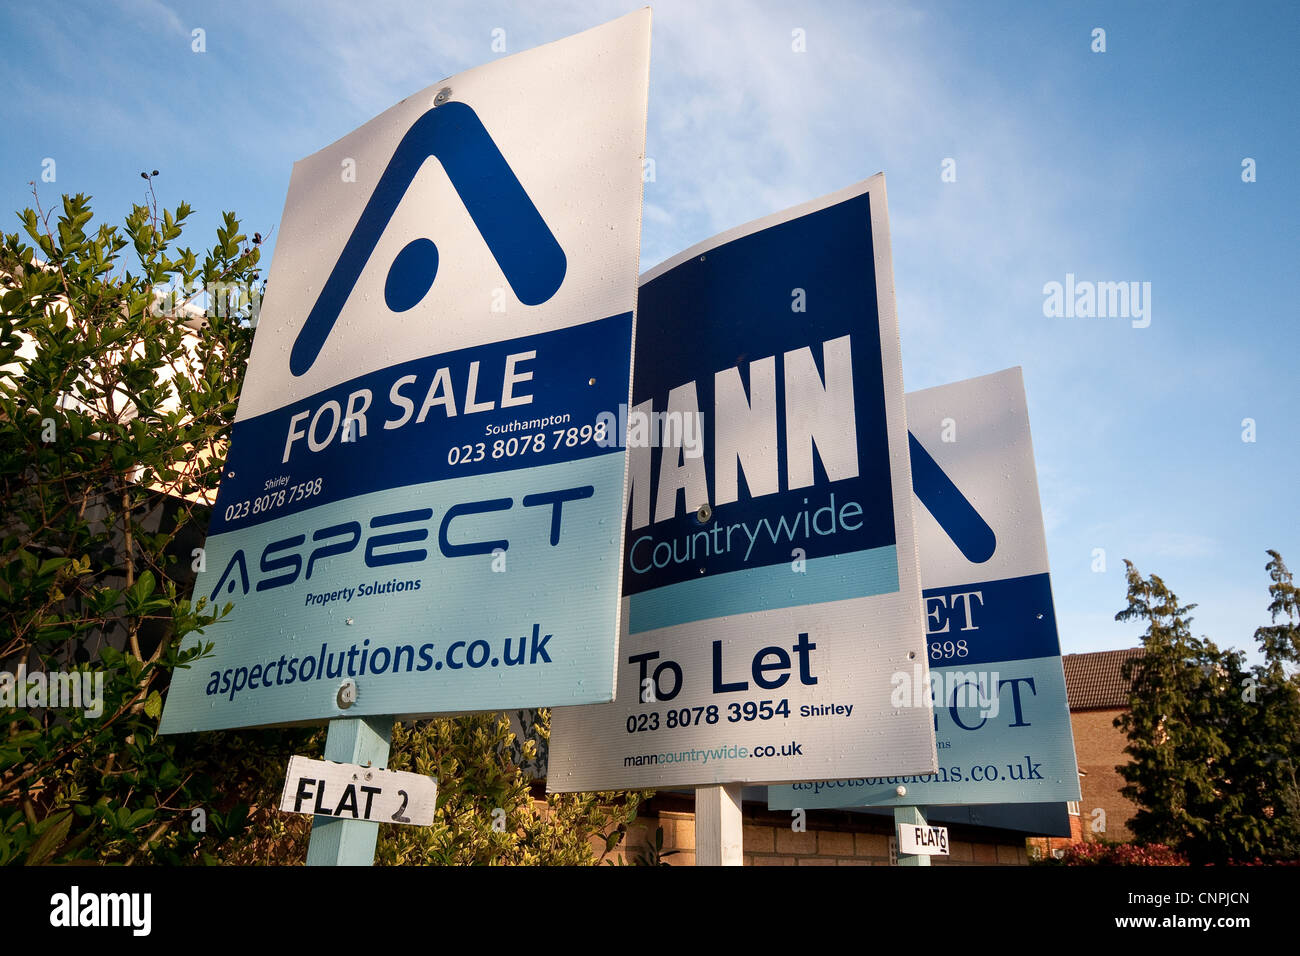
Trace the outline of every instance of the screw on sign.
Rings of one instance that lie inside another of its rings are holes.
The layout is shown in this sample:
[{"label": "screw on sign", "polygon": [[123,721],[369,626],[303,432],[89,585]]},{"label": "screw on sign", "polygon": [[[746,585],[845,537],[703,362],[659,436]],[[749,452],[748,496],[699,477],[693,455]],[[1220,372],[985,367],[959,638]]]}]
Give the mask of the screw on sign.
[{"label": "screw on sign", "polygon": [[349,708],[356,703],[358,695],[358,689],[355,681],[349,678],[343,682],[337,693],[337,702],[340,709],[345,709]]}]

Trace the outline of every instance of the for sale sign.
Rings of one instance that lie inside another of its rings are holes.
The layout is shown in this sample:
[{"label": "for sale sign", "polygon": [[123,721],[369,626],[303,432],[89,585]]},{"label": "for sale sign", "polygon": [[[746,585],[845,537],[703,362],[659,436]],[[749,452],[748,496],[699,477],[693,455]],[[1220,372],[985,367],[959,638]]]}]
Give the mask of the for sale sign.
[{"label": "for sale sign", "polygon": [[1054,611],[1024,388],[1019,367],[991,375],[910,394],[907,398],[924,597],[928,675],[920,668],[905,668],[893,676],[893,698],[897,707],[933,707],[939,762],[938,772],[918,775],[895,770],[882,775],[836,774],[834,778],[768,789],[772,809],[869,805],[941,805],[1078,801],[1080,790]]},{"label": "for sale sign", "polygon": [[[420,92],[296,166],[195,596],[234,611],[195,641],[214,643],[215,655],[175,674],[162,723],[163,731],[188,731],[330,718],[363,715],[411,715],[603,700],[613,697],[626,450],[606,437],[602,417],[628,401],[639,238],[650,16],[644,9],[594,30],[466,72]],[[344,680],[356,689],[345,702],[338,693]]]}]

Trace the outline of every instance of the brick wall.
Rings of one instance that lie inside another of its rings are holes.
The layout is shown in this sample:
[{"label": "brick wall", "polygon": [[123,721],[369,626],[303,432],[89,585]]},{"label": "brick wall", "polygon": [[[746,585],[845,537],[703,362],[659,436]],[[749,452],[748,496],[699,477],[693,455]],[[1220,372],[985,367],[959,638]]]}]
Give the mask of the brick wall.
[{"label": "brick wall", "polygon": [[[1081,780],[1082,799],[1080,805],[1082,830],[1085,840],[1103,839],[1108,841],[1127,842],[1134,838],[1126,825],[1138,807],[1121,795],[1119,791],[1125,782],[1115,768],[1130,761],[1124,751],[1127,741],[1122,731],[1112,725],[1123,709],[1072,711],[1071,719],[1078,765],[1085,775]],[[1093,810],[1100,807],[1105,813],[1105,832],[1093,832]]]},{"label": "brick wall", "polygon": [[1028,850],[1031,861],[1044,859],[1055,851],[1063,851],[1073,844],[1086,841],[1080,815],[1071,814],[1069,818],[1071,833],[1070,838],[1058,837],[1032,837],[1027,842]]},{"label": "brick wall", "polygon": [[[835,866],[890,865],[890,839],[894,831],[889,817],[869,817],[844,811],[808,811],[806,832],[792,831],[790,814],[746,804],[743,817],[743,863],[748,866],[787,866],[804,865]],[[657,826],[664,828],[663,851],[677,850],[663,862],[676,866],[695,865],[696,843],[692,797],[659,796],[645,805],[645,812],[628,831],[624,859],[653,840]],[[949,826],[951,856],[931,858],[934,865],[1027,865],[1025,838],[1000,831],[985,831],[981,828]]]}]

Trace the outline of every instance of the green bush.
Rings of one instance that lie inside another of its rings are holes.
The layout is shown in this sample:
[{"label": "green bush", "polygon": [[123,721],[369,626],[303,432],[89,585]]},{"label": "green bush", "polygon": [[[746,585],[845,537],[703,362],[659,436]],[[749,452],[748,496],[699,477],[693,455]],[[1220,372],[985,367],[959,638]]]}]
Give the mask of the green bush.
[{"label": "green bush", "polygon": [[[160,214],[156,204],[134,206],[123,231],[104,224],[92,230],[89,198],[67,195],[54,221],[38,204],[19,215],[32,246],[6,234],[0,251],[0,667],[7,672],[78,672],[88,680],[103,675],[102,714],[80,708],[0,706],[0,862],[180,862],[210,859],[245,830],[251,797],[264,792],[273,766],[266,758],[285,746],[284,735],[250,734],[161,739],[155,733],[164,691],[173,668],[195,662],[198,651],[178,652],[180,638],[217,620],[222,612],[183,599],[192,573],[190,545],[200,545],[219,474],[252,334],[249,318],[258,289],[258,243],[241,234],[234,214],[225,214],[215,245],[201,258],[176,244],[191,210],[184,204]],[[161,290],[176,287],[244,290],[243,301],[227,300],[190,329],[172,309],[159,308]]]},{"label": "green bush", "polygon": [[425,721],[409,726],[399,724],[394,728],[392,768],[434,776],[439,785],[437,819],[433,827],[393,827],[381,829],[376,862],[391,864],[589,865],[603,861],[621,845],[645,793],[631,792],[534,795],[527,769],[535,765],[549,738],[549,710],[520,713],[521,734],[516,734],[506,714],[479,714]]},{"label": "green bush", "polygon": [[[178,244],[191,208],[159,211],[156,201],[134,207],[122,230],[103,224],[92,230],[90,200],[65,196],[55,218],[36,204],[19,215],[32,246],[15,234],[4,235],[0,255],[0,671],[103,675],[102,713],[88,715],[85,708],[20,707],[0,696],[0,863],[294,863],[303,861],[311,818],[279,813],[277,803],[289,755],[322,753],[323,729],[244,731],[160,737],[155,731],[173,668],[195,664],[205,649],[179,650],[183,639],[220,619],[229,610],[187,601],[224,461],[263,287],[257,269],[261,236],[245,237],[234,214],[225,213],[214,244],[201,258]],[[436,775],[440,785],[438,824],[431,828],[383,827],[378,856],[386,863],[592,863],[619,844],[639,800],[638,794],[553,796],[534,802],[528,771],[549,737],[549,715],[542,711],[525,717],[521,740],[498,715],[478,715],[396,728],[391,766]],[[176,308],[176,289],[206,308]]]}]

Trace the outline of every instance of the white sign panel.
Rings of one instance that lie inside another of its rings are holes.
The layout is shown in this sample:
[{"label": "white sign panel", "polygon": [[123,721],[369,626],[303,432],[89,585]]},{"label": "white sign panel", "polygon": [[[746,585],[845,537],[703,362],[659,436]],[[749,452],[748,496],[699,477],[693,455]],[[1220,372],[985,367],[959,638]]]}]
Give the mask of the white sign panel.
[{"label": "white sign panel", "polygon": [[431,826],[435,819],[437,790],[436,783],[432,778],[414,773],[371,768],[358,765],[293,756],[290,760],[280,806],[281,811],[356,820],[422,826]]},{"label": "white sign panel", "polygon": [[641,282],[634,399],[611,430],[625,438],[631,455],[623,573],[623,618],[616,704],[554,710],[547,779],[550,790],[567,791],[790,780],[852,766],[858,773],[932,772],[936,763],[930,710],[891,706],[891,674],[926,664],[884,181],[881,176],[718,236],[650,271]]},{"label": "white sign panel", "polygon": [[898,824],[898,849],[900,854],[921,855],[949,855],[948,831],[946,827],[934,826],[920,826],[908,824]]},{"label": "white sign panel", "polygon": [[467,71],[414,95],[322,151],[296,164],[195,597],[234,608],[229,617],[192,640],[215,644],[215,656],[175,674],[162,721],[166,733],[340,717],[337,692],[346,679],[359,688],[348,716],[429,714],[605,700],[614,694],[625,450],[607,438],[603,419],[628,401],[642,185],[650,16],[644,9],[585,33]]}]

